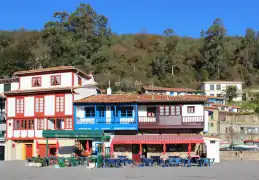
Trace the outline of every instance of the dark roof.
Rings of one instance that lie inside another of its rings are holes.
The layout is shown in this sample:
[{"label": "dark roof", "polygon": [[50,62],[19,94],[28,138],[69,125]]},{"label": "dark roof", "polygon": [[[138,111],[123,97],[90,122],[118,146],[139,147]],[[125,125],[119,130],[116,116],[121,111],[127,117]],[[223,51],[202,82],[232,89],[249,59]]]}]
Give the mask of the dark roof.
[{"label": "dark roof", "polygon": [[27,75],[37,73],[56,72],[54,71],[65,71],[69,70],[78,72],[79,73],[85,77],[90,79],[91,77],[91,75],[88,75],[73,66],[59,66],[57,67],[43,68],[28,70],[15,72],[14,75],[19,76],[23,75]]},{"label": "dark roof", "polygon": [[177,92],[195,92],[200,91],[202,90],[198,90],[186,88],[174,88],[160,87],[152,86],[154,87],[150,86],[142,86],[142,88],[148,91],[153,91],[151,90],[156,91],[162,91]]},{"label": "dark roof", "polygon": [[203,102],[207,101],[207,98],[205,96],[193,95],[172,96],[168,95],[156,95],[147,94],[143,95],[131,94],[114,94],[110,95],[104,94],[100,94],[102,95],[96,95],[88,97],[79,100],[73,101],[76,103],[129,103],[154,102],[179,102],[183,101],[192,102]]},{"label": "dark roof", "polygon": [[203,137],[202,135],[194,134],[182,134],[180,135],[176,134],[173,134],[169,135],[115,135],[112,141],[112,144],[165,144],[163,143],[170,144],[176,144],[195,143],[203,143]]},{"label": "dark roof", "polygon": [[0,79],[0,84],[5,84],[15,82],[19,82],[19,78],[3,78],[5,79]]}]

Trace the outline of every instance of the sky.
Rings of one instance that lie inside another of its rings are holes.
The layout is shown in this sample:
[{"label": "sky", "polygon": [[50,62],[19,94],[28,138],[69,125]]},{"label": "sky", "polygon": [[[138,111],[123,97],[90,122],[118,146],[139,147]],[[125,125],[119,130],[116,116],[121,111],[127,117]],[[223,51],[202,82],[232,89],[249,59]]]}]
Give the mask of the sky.
[{"label": "sky", "polygon": [[52,17],[54,12],[61,11],[65,11],[69,13],[73,12],[80,3],[90,4],[95,9],[97,13],[105,15],[108,19],[113,32],[120,34],[137,33],[142,32],[158,34],[162,34],[165,29],[172,28],[178,36],[199,37],[202,29],[207,29],[213,22],[214,18],[221,18],[223,21],[225,26],[228,31],[228,35],[243,35],[246,28],[252,28],[257,31],[259,30],[259,13],[258,9],[259,5],[259,0],[236,0],[219,0],[215,1],[199,0],[0,0],[0,30],[16,30],[22,28],[33,30],[38,30],[42,29],[45,23],[53,19]]}]

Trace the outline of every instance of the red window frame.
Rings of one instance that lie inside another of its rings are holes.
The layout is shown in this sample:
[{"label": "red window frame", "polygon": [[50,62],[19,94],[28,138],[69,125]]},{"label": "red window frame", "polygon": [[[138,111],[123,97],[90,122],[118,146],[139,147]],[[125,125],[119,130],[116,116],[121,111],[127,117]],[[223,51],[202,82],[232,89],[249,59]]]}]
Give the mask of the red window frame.
[{"label": "red window frame", "polygon": [[45,119],[43,118],[41,119],[37,119],[37,129],[40,130],[44,130],[45,128]]},{"label": "red window frame", "polygon": [[78,76],[78,85],[80,85],[81,87],[82,83],[82,78]]},{"label": "red window frame", "polygon": [[[73,118],[71,117],[55,117],[51,118],[52,117],[46,119],[47,129],[49,130],[60,130],[69,129],[73,129]],[[60,128],[57,128],[58,119],[59,120],[63,120],[64,124],[64,126]],[[49,128],[48,123],[48,121],[51,120],[49,119],[54,120],[54,128],[52,129],[53,128]]]},{"label": "red window frame", "polygon": [[[32,77],[32,87],[41,87],[42,83],[41,81],[41,77]],[[35,80],[38,81],[39,84],[37,85],[36,86],[34,82]]]},{"label": "red window frame", "polygon": [[59,116],[63,116],[65,113],[65,95],[55,95],[55,112],[56,112],[55,114]]},{"label": "red window frame", "polygon": [[65,118],[65,129],[73,129],[73,119],[71,118]]},{"label": "red window frame", "polygon": [[195,106],[187,106],[187,113],[195,113]]},{"label": "red window frame", "polygon": [[16,98],[15,103],[15,108],[16,116],[23,116],[24,112],[24,98]]},{"label": "red window frame", "polygon": [[[156,107],[155,107],[149,106],[151,107],[147,107],[147,117],[155,117],[157,115],[157,111]],[[155,112],[150,111],[150,110],[154,110],[155,108]]]},{"label": "red window frame", "polygon": [[44,96],[37,96],[34,98],[35,102],[34,105],[35,103],[35,114],[40,115],[44,115],[44,108],[45,110],[44,106],[45,106],[44,100]]},{"label": "red window frame", "polygon": [[[35,120],[33,119],[16,119],[12,120],[14,121],[13,129],[16,130],[34,130],[35,126]],[[15,123],[18,123],[19,126],[16,126]]]},{"label": "red window frame", "polygon": [[[50,77],[51,85],[52,86],[61,85],[61,75],[53,75]],[[54,83],[55,79],[56,77],[56,83]],[[58,80],[57,79],[59,79],[59,83]]]}]

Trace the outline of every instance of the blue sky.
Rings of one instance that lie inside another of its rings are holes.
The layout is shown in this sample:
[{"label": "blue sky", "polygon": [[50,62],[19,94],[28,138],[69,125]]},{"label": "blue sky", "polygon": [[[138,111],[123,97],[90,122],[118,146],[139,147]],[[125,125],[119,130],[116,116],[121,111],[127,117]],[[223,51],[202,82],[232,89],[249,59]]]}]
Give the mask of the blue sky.
[{"label": "blue sky", "polygon": [[259,0],[236,1],[232,0],[219,0],[215,1],[197,0],[1,0],[0,7],[0,29],[9,30],[13,30],[21,28],[30,29],[42,29],[44,24],[51,19],[54,12],[61,11],[73,12],[80,3],[89,3],[100,14],[104,14],[109,20],[109,22],[113,31],[120,34],[144,32],[162,34],[164,29],[171,28],[179,35],[184,36],[199,37],[201,29],[207,29],[211,24],[215,18],[222,18],[229,35],[243,35],[246,28],[252,28],[259,31],[259,9]]}]

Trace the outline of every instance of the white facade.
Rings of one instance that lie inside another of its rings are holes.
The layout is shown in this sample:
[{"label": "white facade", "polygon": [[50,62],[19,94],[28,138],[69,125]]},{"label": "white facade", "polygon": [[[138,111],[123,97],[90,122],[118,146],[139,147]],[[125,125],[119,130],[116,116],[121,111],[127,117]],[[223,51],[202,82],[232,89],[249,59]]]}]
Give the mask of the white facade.
[{"label": "white facade", "polygon": [[233,99],[235,101],[242,101],[242,91],[243,93],[242,86],[243,82],[239,81],[207,81],[203,83],[203,87],[202,87],[204,92],[206,96],[224,96],[225,92],[224,92],[228,86],[236,86],[238,91],[238,97]]},{"label": "white facade", "polygon": [[209,137],[204,137],[204,142],[206,146],[206,150],[207,158],[214,159],[215,164],[220,162],[220,139]]},{"label": "white facade", "polygon": [[[43,70],[44,71],[30,74],[18,74],[19,78],[19,83],[15,83],[11,85],[11,91],[6,93],[7,117],[7,131],[6,136],[7,140],[6,159],[11,160],[16,159],[16,160],[25,158],[24,154],[26,150],[24,149],[26,145],[31,143],[33,146],[33,153],[35,156],[35,146],[34,142],[42,139],[42,130],[71,130],[74,128],[73,115],[73,100],[80,99],[88,96],[97,94],[96,87],[96,83],[94,80],[93,76],[85,77],[87,76],[79,76],[84,73],[71,70],[58,71],[57,73],[49,73]],[[22,153],[16,154],[19,152],[13,150],[23,148]],[[53,77],[55,77],[55,83],[53,83]],[[35,85],[35,79],[37,79],[37,84]],[[15,144],[16,148],[12,148]]]}]

